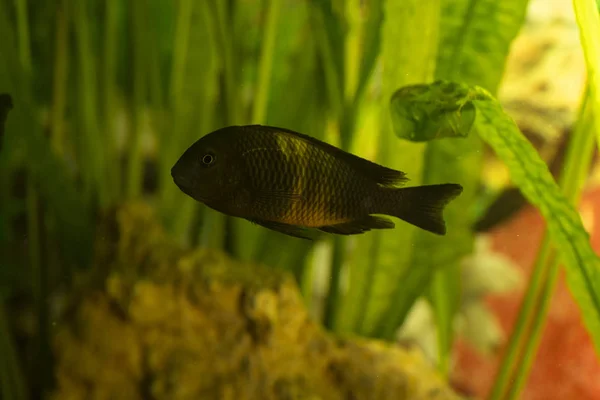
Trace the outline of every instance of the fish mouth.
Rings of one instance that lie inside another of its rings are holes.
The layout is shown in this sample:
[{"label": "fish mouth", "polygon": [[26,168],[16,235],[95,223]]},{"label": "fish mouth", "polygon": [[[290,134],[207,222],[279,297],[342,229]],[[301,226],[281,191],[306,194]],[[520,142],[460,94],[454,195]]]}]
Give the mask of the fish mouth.
[{"label": "fish mouth", "polygon": [[195,186],[192,181],[191,181],[187,178],[176,173],[173,168],[171,171],[171,175],[175,184],[183,191],[187,193],[188,190],[194,189]]}]

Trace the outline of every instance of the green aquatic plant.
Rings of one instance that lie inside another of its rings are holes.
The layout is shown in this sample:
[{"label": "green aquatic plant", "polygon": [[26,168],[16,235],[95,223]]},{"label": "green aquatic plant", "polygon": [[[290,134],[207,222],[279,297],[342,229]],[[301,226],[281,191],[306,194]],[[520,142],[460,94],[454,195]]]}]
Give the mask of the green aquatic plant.
[{"label": "green aquatic plant", "polygon": [[[598,19],[594,0],[574,0],[590,77],[590,92],[576,126],[565,171],[557,187],[538,155],[494,99],[511,44],[523,23],[527,0],[403,0],[281,0],[253,1],[133,0],[129,2],[60,0],[38,7],[25,0],[0,0],[0,91],[12,94],[16,106],[7,121],[0,159],[0,268],[3,311],[11,298],[27,298],[37,318],[32,350],[41,357],[38,369],[52,375],[47,343],[51,323],[48,296],[72,287],[76,271],[89,268],[95,242],[103,240],[95,232],[97,215],[122,202],[144,199],[156,207],[169,234],[186,246],[222,248],[237,258],[287,270],[294,275],[315,318],[338,334],[357,334],[393,340],[418,298],[427,299],[436,321],[439,369],[448,374],[455,322],[462,294],[461,261],[473,251],[473,226],[481,201],[482,150],[487,144],[508,164],[513,181],[548,220],[548,230],[521,313],[494,390],[495,398],[515,398],[527,377],[558,269],[558,259],[564,262],[569,284],[597,349],[600,342],[597,258],[574,210],[588,160],[576,160],[575,151],[591,155],[593,125],[598,123]],[[170,175],[170,168],[185,149],[201,136],[221,126],[252,123],[280,126],[311,135],[382,164],[406,172],[413,185],[459,182],[466,190],[444,213],[449,232],[443,239],[400,223],[395,230],[347,238],[329,238],[317,244],[283,236],[209,210],[179,192]],[[50,380],[29,374],[25,385],[22,371],[36,371],[28,361],[19,362],[6,315],[2,312],[0,382],[17,382],[16,386],[1,385],[5,393],[26,398],[25,386],[36,396]],[[26,251],[20,252],[23,234],[28,237]]]}]

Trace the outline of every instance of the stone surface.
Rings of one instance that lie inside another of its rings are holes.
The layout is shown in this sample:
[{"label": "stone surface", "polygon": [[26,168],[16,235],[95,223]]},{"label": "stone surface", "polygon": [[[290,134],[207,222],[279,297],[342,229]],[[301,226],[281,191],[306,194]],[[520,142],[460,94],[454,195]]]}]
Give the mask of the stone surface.
[{"label": "stone surface", "polygon": [[170,243],[155,221],[150,209],[138,204],[119,209],[101,228],[94,273],[82,280],[81,291],[74,295],[56,332],[54,343],[57,384],[53,399],[333,399],[392,399],[441,400],[458,398],[416,348],[410,349],[365,339],[333,337],[310,319],[294,282],[287,274],[264,267],[236,262],[215,251],[201,250],[187,252]]}]

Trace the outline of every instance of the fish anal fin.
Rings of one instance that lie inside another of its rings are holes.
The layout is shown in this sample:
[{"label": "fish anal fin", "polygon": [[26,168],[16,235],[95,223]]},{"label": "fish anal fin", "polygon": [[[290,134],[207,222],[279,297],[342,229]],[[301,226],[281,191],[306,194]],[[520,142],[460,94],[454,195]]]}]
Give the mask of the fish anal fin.
[{"label": "fish anal fin", "polygon": [[316,236],[314,232],[307,228],[297,226],[278,222],[262,220],[252,219],[248,219],[250,222],[286,235],[298,238],[310,240],[314,240]]},{"label": "fish anal fin", "polygon": [[386,218],[368,215],[365,217],[348,222],[320,227],[319,230],[329,233],[344,235],[362,234],[373,229],[391,229],[395,227],[395,223]]}]

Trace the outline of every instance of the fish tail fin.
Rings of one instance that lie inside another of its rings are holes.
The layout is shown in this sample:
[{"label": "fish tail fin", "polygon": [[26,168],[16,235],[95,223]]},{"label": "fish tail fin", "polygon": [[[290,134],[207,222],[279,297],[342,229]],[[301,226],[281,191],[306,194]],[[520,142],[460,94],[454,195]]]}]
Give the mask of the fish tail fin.
[{"label": "fish tail fin", "polygon": [[446,227],[443,217],[443,211],[446,205],[460,194],[463,189],[461,185],[455,184],[438,184],[434,185],[429,185],[390,189],[386,189],[386,201],[384,201],[384,213],[401,219],[420,228],[439,235],[445,235],[446,231]]}]

